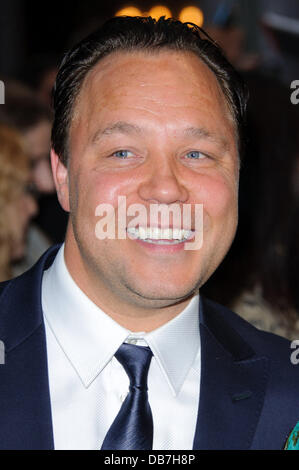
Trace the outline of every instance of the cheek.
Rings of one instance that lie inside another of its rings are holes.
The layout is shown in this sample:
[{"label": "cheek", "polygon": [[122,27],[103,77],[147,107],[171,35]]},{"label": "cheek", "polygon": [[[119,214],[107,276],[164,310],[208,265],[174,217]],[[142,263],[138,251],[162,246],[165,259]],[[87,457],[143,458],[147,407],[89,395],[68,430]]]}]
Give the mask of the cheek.
[{"label": "cheek", "polygon": [[79,174],[77,180],[72,184],[71,199],[77,202],[76,204],[72,204],[73,210],[82,214],[84,218],[89,218],[95,221],[95,212],[97,207],[101,204],[109,204],[115,208],[117,208],[119,196],[128,196],[132,188],[132,182],[128,175],[115,173],[107,175],[106,173],[99,170],[92,170],[87,173],[83,173]]},{"label": "cheek", "polygon": [[201,192],[202,202],[204,206],[204,211],[210,219],[227,218],[230,220],[237,216],[237,198],[238,190],[237,181],[229,180],[229,181],[221,176],[213,177],[204,176],[201,181]]}]

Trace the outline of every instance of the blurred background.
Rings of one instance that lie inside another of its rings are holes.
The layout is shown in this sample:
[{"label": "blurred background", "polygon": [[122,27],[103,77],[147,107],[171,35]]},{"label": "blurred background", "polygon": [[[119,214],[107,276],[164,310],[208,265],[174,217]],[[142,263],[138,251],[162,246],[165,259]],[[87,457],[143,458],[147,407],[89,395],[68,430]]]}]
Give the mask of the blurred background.
[{"label": "blurred background", "polygon": [[[203,293],[233,309],[256,326],[292,338],[299,338],[299,295],[298,291],[299,235],[299,143],[298,139],[299,107],[291,102],[291,83],[299,78],[299,0],[160,0],[58,1],[2,0],[0,14],[0,80],[5,84],[5,104],[0,104],[0,208],[8,207],[9,211],[0,210],[0,280],[20,274],[34,263],[49,245],[63,241],[68,217],[58,204],[50,171],[49,160],[50,134],[52,118],[51,91],[61,58],[69,48],[109,18],[117,15],[171,17],[202,26],[220,46],[247,83],[250,94],[248,113],[248,134],[247,149],[242,158],[240,190],[239,228],[231,250],[220,267],[202,290]],[[24,155],[26,178],[16,179],[14,168],[21,165],[21,156],[13,163],[10,156],[15,148]],[[14,220],[22,220],[17,229]]]},{"label": "blurred background", "polygon": [[298,65],[295,57],[298,51],[299,11],[299,4],[297,0],[165,0],[161,1],[145,0],[115,0],[103,1],[99,0],[71,1],[62,2],[58,0],[39,2],[28,0],[2,0],[0,16],[0,72],[6,75],[21,76],[28,67],[32,69],[56,63],[66,49],[88,32],[110,17],[119,14],[162,16],[172,16],[183,21],[192,21],[204,27],[231,28],[239,28],[238,40],[231,43],[231,47],[240,46],[242,31],[242,45],[247,53],[258,54],[263,66],[282,75],[287,80],[293,71],[297,72]]}]

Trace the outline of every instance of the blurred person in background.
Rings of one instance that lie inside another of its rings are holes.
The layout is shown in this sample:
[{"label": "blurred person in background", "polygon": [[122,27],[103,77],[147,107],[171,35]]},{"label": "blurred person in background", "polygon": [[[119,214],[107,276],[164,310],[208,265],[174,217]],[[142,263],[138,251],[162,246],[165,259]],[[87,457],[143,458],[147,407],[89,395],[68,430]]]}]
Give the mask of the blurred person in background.
[{"label": "blurred person in background", "polygon": [[[14,266],[14,275],[19,275],[33,265],[40,256],[51,244],[56,242],[55,235],[57,229],[58,233],[65,231],[66,217],[59,205],[57,200],[50,165],[49,156],[52,116],[50,108],[39,100],[32,90],[21,83],[14,81],[6,81],[6,95],[5,104],[0,107],[0,122],[16,129],[21,134],[25,149],[30,159],[31,177],[32,185],[38,199],[40,212],[37,219],[30,226],[28,237],[28,245],[25,258]],[[51,228],[50,233],[47,228]]]},{"label": "blurred person in background", "polygon": [[[246,52],[246,33],[236,20],[237,3],[230,2],[231,8],[219,9],[220,16],[215,17],[215,22],[206,29],[223,49],[227,58],[239,71],[247,83],[250,93],[248,108],[248,146],[241,165],[239,197],[239,224],[237,234],[226,259],[204,287],[203,292],[229,307],[260,329],[272,332],[291,339],[297,339],[299,335],[299,310],[298,287],[299,240],[297,224],[299,208],[298,204],[299,172],[299,142],[298,137],[299,109],[290,102],[290,89],[283,81],[285,71],[281,68],[276,76],[264,64],[262,58]],[[283,26],[284,42],[279,31],[276,15],[271,14],[266,18],[275,17],[275,25],[268,24],[267,32],[282,55],[298,50],[298,33],[287,31],[285,21]],[[265,29],[265,17],[260,25]]]},{"label": "blurred person in background", "polygon": [[297,339],[299,335],[299,311],[297,273],[299,261],[299,239],[296,235],[298,220],[298,180],[299,142],[298,138],[299,116],[299,109],[290,102],[290,90],[277,80],[254,73],[246,73],[245,77],[250,93],[248,108],[248,147],[242,161],[239,194],[239,224],[237,234],[230,251],[221,266],[203,289],[206,294],[215,298],[231,308],[255,326],[291,339]]},{"label": "blurred person in background", "polygon": [[30,158],[32,171],[32,180],[36,188],[39,193],[50,193],[54,192],[54,185],[49,162],[49,155],[52,115],[51,111],[45,104],[41,103],[32,91],[21,83],[14,81],[9,81],[5,87],[5,104],[0,107],[0,123],[4,123],[17,129],[22,135],[26,150]]},{"label": "blurred person in background", "polygon": [[0,125],[0,277],[1,281],[9,279],[14,275],[13,264],[25,255],[26,247],[26,238],[29,221],[37,213],[37,205],[34,199],[28,191],[28,185],[30,182],[30,161],[24,150],[20,136],[13,130],[6,126]]}]

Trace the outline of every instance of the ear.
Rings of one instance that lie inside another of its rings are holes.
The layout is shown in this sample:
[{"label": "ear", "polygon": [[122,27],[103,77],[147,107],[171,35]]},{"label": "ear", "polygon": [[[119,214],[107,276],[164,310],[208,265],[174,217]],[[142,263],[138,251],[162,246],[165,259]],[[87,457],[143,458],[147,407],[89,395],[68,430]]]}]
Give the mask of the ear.
[{"label": "ear", "polygon": [[53,176],[54,181],[59,202],[63,209],[68,212],[70,211],[69,196],[68,175],[68,171],[67,167],[63,164],[58,156],[52,148],[51,151],[51,164]]}]

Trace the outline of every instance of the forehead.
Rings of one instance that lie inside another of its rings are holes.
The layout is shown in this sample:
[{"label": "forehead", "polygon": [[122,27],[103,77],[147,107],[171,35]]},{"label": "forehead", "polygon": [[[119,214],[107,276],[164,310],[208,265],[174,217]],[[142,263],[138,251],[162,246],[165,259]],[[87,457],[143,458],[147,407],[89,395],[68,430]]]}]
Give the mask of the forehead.
[{"label": "forehead", "polygon": [[205,114],[210,120],[221,121],[225,124],[231,126],[233,119],[228,107],[226,100],[215,75],[204,62],[193,53],[163,50],[156,53],[140,51],[132,53],[122,52],[114,53],[101,60],[88,74],[84,82],[76,103],[73,115],[72,128],[76,128],[78,124],[84,122],[85,131],[91,129],[96,121],[108,119],[113,120],[114,115],[121,113],[125,114],[134,112],[139,114],[140,118],[147,117],[163,121],[168,120],[185,121],[199,113],[203,119]]}]

